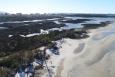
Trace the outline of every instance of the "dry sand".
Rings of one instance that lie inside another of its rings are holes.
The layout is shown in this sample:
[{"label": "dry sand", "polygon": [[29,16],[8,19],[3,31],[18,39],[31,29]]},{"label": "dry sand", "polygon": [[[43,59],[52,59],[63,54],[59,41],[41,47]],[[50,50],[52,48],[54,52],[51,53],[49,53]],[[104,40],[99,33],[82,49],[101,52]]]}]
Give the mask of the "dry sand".
[{"label": "dry sand", "polygon": [[[72,50],[69,52],[70,53],[70,55],[68,55],[68,57],[65,58],[65,60],[63,64],[64,66],[62,73],[61,73],[61,77],[115,77],[115,39],[114,39],[115,38],[115,34],[112,34],[112,35],[108,35],[106,37],[103,37],[103,34],[104,32],[108,32],[111,31],[111,25],[104,28],[96,29],[96,30],[92,30],[90,35],[91,35],[91,37],[83,41],[83,40],[78,40],[78,43],[79,43],[78,45],[74,43],[72,43],[72,44],[70,43],[72,45],[74,44],[74,45],[77,45],[78,47],[76,47],[76,49],[74,51]],[[82,45],[81,45],[82,47],[80,47],[78,46],[80,44],[81,41],[83,42],[81,43]],[[69,48],[68,47],[66,47],[66,50],[69,50]],[[70,48],[70,49],[73,49],[73,48]],[[77,54],[76,52],[78,52]],[[73,55],[71,55],[73,53]],[[73,41],[76,42],[76,41]]]}]

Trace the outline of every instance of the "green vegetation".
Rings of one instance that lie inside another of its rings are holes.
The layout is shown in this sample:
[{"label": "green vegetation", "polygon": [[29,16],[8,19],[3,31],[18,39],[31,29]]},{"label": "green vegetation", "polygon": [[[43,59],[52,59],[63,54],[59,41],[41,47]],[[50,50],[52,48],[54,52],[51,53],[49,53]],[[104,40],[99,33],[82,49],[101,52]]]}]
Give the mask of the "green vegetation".
[{"label": "green vegetation", "polygon": [[113,22],[110,21],[105,21],[107,22],[102,22],[99,24],[81,24],[85,27],[82,28],[87,29],[95,29],[100,27],[104,27],[110,24],[111,23]]},{"label": "green vegetation", "polygon": [[19,67],[23,65],[26,67],[28,64],[34,61],[34,57],[36,56],[37,52],[41,52],[41,51],[34,49],[36,50],[31,50],[25,51],[27,50],[23,51],[19,51],[11,54],[6,57],[1,57],[2,60],[0,60],[0,76],[5,77],[14,77],[12,76],[16,73],[16,69],[17,71]]},{"label": "green vegetation", "polygon": [[0,30],[0,36],[4,37],[10,35],[14,35],[19,34],[26,35],[32,33],[39,33],[40,31],[40,29],[44,29],[44,30],[53,28],[57,28],[62,27],[67,25],[63,24],[57,24],[54,22],[46,20],[46,21],[31,22],[15,23],[8,23],[0,24],[0,27],[5,27],[9,29]]},{"label": "green vegetation", "polygon": [[[51,31],[50,34],[46,34],[37,36],[29,37],[22,37],[19,35],[13,35],[12,37],[8,38],[3,41],[1,38],[0,43],[0,57],[3,57],[11,54],[18,51],[23,50],[29,50],[37,48],[37,47],[46,46],[53,41],[58,40],[62,38],[69,38],[76,39],[83,38],[88,37],[87,34],[88,33],[84,30],[79,31],[71,30],[65,30],[63,31]],[[80,36],[84,33],[86,34],[84,35],[83,36],[83,37]]]}]

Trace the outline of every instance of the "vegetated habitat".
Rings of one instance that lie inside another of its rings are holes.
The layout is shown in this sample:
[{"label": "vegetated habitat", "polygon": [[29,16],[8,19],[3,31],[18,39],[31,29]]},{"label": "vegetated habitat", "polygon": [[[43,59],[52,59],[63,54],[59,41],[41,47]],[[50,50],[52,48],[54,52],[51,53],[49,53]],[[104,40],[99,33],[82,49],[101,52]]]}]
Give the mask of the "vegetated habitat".
[{"label": "vegetated habitat", "polygon": [[87,29],[95,29],[100,27],[104,27],[110,24],[111,23],[113,22],[111,21],[104,21],[106,22],[102,22],[98,24],[81,24],[85,27],[82,28]]}]

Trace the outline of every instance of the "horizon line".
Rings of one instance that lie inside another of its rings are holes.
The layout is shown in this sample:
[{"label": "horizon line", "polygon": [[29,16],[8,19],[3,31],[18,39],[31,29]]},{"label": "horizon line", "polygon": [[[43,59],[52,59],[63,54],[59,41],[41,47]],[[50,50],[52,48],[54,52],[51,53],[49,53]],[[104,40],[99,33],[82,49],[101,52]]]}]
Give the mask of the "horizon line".
[{"label": "horizon line", "polygon": [[19,12],[13,13],[1,11],[0,12],[1,13],[14,14],[115,14],[115,13],[84,13],[80,12],[82,13],[76,12],[45,12],[43,13],[37,12],[33,13],[35,12],[31,13],[27,13]]}]

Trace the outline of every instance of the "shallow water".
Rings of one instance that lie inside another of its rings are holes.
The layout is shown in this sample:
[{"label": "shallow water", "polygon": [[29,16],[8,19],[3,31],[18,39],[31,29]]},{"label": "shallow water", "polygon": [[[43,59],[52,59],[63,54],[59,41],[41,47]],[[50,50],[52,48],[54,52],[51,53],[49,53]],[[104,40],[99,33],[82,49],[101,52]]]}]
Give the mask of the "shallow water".
[{"label": "shallow water", "polygon": [[75,23],[77,24],[73,23],[75,24],[69,23],[64,23],[68,26],[64,26],[63,29],[67,29],[76,28],[83,28],[83,25],[81,24],[100,24],[100,22],[111,21],[115,21],[115,19],[113,18],[101,18],[97,17],[99,18],[94,17],[90,18],[82,17],[65,17],[67,18],[75,20],[76,19],[92,19],[90,21],[86,21],[82,23]]}]

